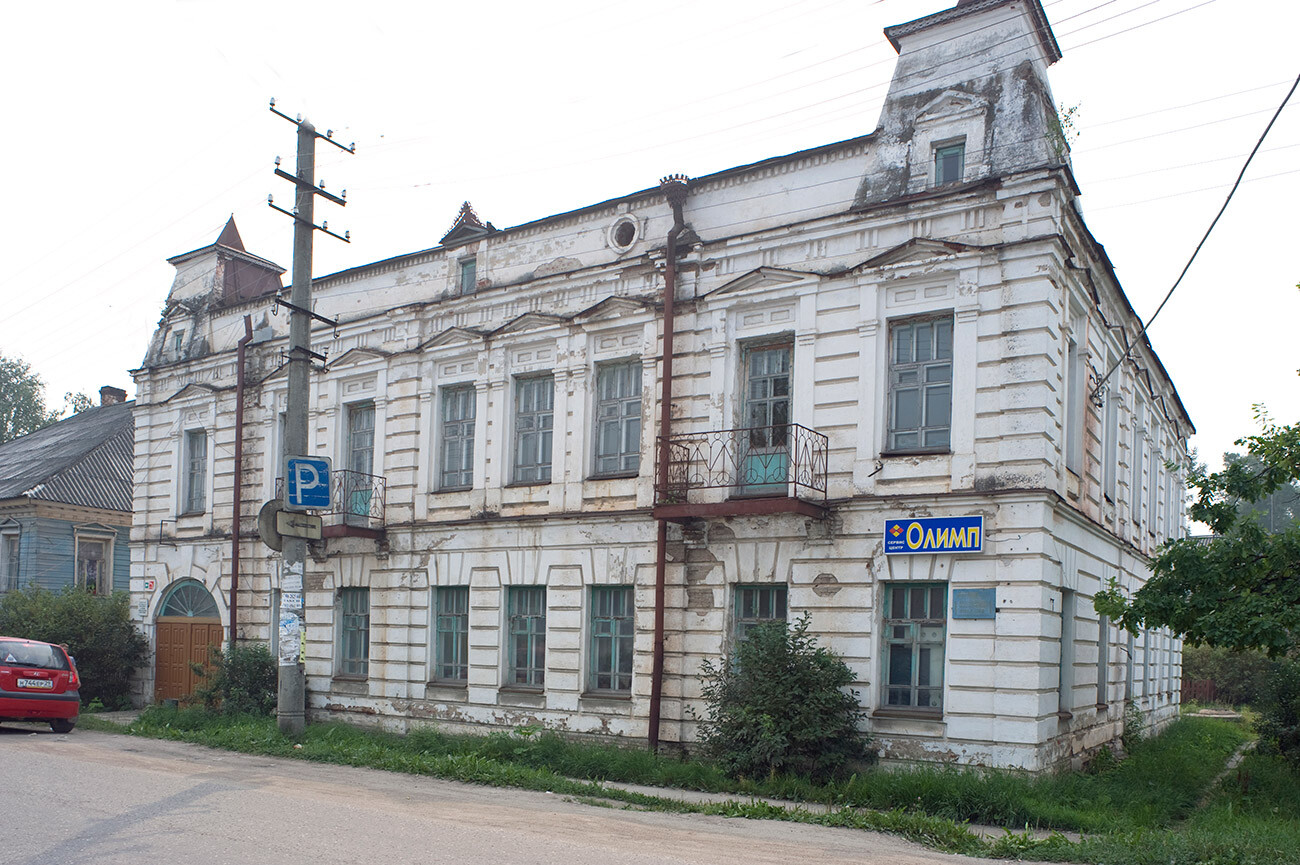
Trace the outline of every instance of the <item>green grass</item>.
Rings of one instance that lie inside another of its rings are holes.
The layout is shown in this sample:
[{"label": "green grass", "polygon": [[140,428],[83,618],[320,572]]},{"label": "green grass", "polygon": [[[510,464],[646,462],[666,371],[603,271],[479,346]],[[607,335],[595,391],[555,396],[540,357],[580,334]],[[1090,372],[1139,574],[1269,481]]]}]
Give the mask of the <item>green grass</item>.
[{"label": "green grass", "polygon": [[[1243,765],[1244,782],[1231,774],[1199,811],[1196,806],[1230,754],[1249,737],[1241,725],[1209,719],[1183,718],[1156,737],[1140,742],[1128,759],[1096,774],[1066,773],[1034,777],[1019,773],[930,768],[893,772],[875,769],[822,787],[789,776],[735,781],[704,762],[654,755],[643,749],[571,741],[534,730],[486,735],[449,734],[429,727],[401,736],[335,723],[310,725],[295,741],[282,735],[271,718],[213,716],[202,711],[152,708],[126,730],[131,734],[199,743],[237,751],[388,770],[473,783],[550,791],[593,804],[798,822],[891,832],[945,851],[998,858],[1141,865],[1300,863],[1300,786],[1280,761],[1252,755]],[[1021,832],[988,843],[967,831],[967,821],[1013,827],[1044,827],[1087,832],[1084,842],[1074,843],[1058,834],[1041,841]],[[604,786],[606,781],[735,794],[744,800],[703,804],[681,802],[668,790],[659,797]],[[830,809],[766,804],[753,796],[822,804]],[[82,724],[89,729],[123,729],[83,715]]]}]

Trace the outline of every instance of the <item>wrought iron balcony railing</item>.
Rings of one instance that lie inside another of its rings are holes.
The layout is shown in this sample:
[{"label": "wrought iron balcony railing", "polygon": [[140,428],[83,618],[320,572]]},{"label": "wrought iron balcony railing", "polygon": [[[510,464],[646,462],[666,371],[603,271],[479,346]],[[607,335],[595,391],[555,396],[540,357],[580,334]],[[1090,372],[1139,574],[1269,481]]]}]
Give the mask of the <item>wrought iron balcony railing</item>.
[{"label": "wrought iron balcony railing", "polygon": [[[317,512],[323,517],[341,516],[343,525],[377,528],[384,526],[386,497],[386,478],[381,475],[375,475],[347,469],[332,469],[331,474],[331,493],[329,509]],[[283,498],[283,478],[276,478],[276,498]]]},{"label": "wrought iron balcony railing", "polygon": [[797,424],[783,425],[683,433],[659,438],[659,447],[668,447],[668,480],[656,485],[656,502],[660,505],[683,504],[691,490],[728,489],[732,498],[767,497],[785,497],[825,501],[827,496],[828,439],[826,435]]}]

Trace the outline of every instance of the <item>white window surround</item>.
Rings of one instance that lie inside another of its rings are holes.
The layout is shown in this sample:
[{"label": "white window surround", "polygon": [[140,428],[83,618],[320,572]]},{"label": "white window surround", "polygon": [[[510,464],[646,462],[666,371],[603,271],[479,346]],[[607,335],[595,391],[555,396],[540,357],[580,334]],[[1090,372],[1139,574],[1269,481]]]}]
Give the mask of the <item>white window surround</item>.
[{"label": "white window surround", "polygon": [[[209,513],[213,476],[214,450],[211,432],[203,427],[187,427],[181,431],[177,449],[176,494],[176,513],[183,518],[199,517]],[[201,456],[203,463],[197,476],[193,471],[198,455],[192,451],[201,441],[203,452]],[[196,483],[202,482],[201,499],[199,491],[191,488],[191,477]]]},{"label": "white window surround", "polygon": [[89,553],[91,545],[100,545],[102,569],[97,576],[96,594],[111,594],[113,587],[113,565],[114,545],[118,534],[107,527],[95,525],[74,527],[74,582],[80,586],[83,579],[82,573],[83,545]]},{"label": "white window surround", "polygon": [[21,562],[21,525],[14,521],[10,520],[0,524],[0,592],[19,588],[22,575],[20,566]]},{"label": "white window surround", "polygon": [[909,192],[918,192],[934,186],[935,153],[938,148],[956,144],[964,144],[962,183],[985,177],[989,171],[986,155],[983,151],[988,103],[982,97],[951,88],[934,99],[920,111],[914,124],[909,161]]}]

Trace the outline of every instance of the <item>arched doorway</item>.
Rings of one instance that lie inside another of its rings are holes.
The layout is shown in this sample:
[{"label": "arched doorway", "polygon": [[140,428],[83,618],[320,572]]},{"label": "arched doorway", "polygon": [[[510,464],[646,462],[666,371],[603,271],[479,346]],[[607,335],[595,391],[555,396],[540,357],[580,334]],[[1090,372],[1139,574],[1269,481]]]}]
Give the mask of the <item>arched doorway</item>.
[{"label": "arched doorway", "polygon": [[217,604],[204,585],[194,580],[182,580],[172,586],[160,606],[156,622],[155,701],[178,699],[192,694],[200,677],[193,672],[191,662],[205,664],[208,657],[208,646],[222,644],[223,629]]}]

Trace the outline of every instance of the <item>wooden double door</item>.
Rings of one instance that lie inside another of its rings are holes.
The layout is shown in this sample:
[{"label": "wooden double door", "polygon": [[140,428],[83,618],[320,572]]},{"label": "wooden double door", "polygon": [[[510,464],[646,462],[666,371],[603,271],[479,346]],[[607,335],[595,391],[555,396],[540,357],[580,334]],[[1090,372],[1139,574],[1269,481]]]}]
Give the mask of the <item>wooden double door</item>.
[{"label": "wooden double door", "polygon": [[193,670],[191,663],[207,664],[209,646],[222,646],[224,630],[220,619],[173,616],[157,618],[156,629],[155,703],[170,699],[180,699],[192,695],[201,678]]}]

